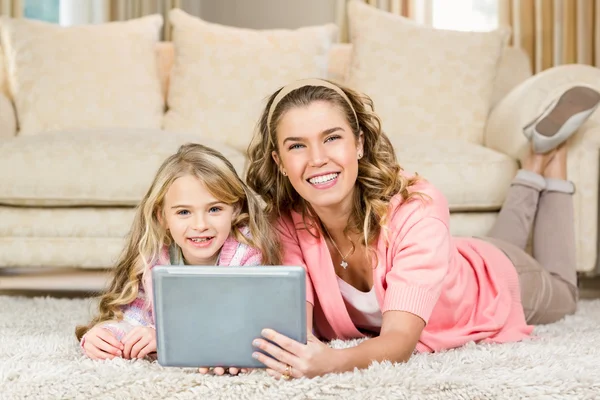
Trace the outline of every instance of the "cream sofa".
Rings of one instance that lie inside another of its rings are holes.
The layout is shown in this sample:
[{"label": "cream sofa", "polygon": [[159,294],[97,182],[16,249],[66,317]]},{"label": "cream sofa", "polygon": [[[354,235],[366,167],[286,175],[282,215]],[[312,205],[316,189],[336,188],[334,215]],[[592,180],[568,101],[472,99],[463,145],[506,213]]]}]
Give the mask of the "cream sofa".
[{"label": "cream sofa", "polygon": [[[127,129],[99,130],[82,135],[75,131],[52,133],[36,136],[18,136],[17,118],[10,98],[0,93],[0,267],[102,269],[111,267],[118,256],[131,223],[135,205],[140,200],[161,161],[181,144],[190,141],[200,141],[224,152],[242,173],[246,162],[242,149],[230,147],[216,140],[200,139],[192,133],[186,134],[144,129]],[[527,56],[520,50],[508,47],[502,56],[493,97],[493,108],[489,116],[482,146],[464,141],[394,135],[394,130],[387,132],[396,146],[400,162],[408,171],[416,171],[437,185],[447,196],[451,210],[451,228],[455,235],[485,235],[493,223],[504,199],[509,184],[518,167],[517,161],[526,145],[520,128],[541,109],[551,97],[574,82],[586,82],[591,85],[600,85],[600,72],[590,67],[576,65],[559,67],[532,77]],[[574,141],[571,152],[569,172],[578,189],[575,195],[575,205],[578,267],[580,271],[589,273],[595,269],[597,254],[600,127],[595,120],[588,122]],[[338,43],[329,52],[329,79],[344,82],[352,45]],[[156,54],[165,96],[174,52],[171,43],[159,43]]]}]

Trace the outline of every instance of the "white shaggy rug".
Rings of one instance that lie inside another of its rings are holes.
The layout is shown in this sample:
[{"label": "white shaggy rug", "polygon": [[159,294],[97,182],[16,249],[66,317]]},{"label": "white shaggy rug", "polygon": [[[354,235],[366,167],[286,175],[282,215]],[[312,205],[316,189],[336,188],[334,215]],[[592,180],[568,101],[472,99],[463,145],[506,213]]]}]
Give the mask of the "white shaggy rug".
[{"label": "white shaggy rug", "polygon": [[[558,323],[535,329],[539,339],[514,344],[496,345],[468,345],[460,349],[431,355],[416,355],[406,364],[394,365],[387,363],[373,365],[367,370],[327,376],[311,380],[275,381],[260,370],[244,376],[232,377],[201,376],[191,369],[163,368],[147,361],[91,361],[81,355],[73,333],[74,326],[88,319],[91,301],[84,299],[31,298],[0,296],[0,399],[15,399],[243,399],[335,399],[339,398],[388,399],[600,399],[600,300],[581,301],[578,313]],[[353,343],[336,341],[334,347],[349,346]]]}]

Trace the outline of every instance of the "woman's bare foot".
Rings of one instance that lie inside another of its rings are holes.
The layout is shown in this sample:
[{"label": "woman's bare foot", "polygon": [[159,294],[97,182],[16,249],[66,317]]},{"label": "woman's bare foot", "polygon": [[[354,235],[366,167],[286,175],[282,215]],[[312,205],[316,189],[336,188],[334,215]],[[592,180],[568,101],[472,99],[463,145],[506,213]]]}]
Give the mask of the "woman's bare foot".
[{"label": "woman's bare foot", "polygon": [[556,149],[552,158],[547,164],[543,171],[542,175],[547,178],[563,180],[567,180],[567,158],[568,142],[565,142]]},{"label": "woman's bare foot", "polygon": [[547,153],[539,154],[535,152],[531,146],[530,146],[528,155],[524,158],[521,164],[522,169],[534,172],[542,176],[547,167],[552,161],[554,157],[557,150],[555,149]]}]

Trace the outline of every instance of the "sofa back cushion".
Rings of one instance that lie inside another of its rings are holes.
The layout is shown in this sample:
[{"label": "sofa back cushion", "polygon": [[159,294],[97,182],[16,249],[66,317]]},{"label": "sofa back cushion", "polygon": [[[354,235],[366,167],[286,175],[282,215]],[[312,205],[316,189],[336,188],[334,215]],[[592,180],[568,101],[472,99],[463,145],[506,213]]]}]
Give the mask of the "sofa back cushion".
[{"label": "sofa back cushion", "polygon": [[482,32],[464,32],[435,29],[375,8],[355,0],[349,3],[348,11],[351,42],[354,46],[348,77],[348,85],[354,89],[367,94],[373,99],[375,107],[382,120],[383,129],[390,135],[427,136],[434,138],[462,139],[479,144],[483,143],[483,132],[490,107],[495,78],[499,62],[509,32],[502,31]]},{"label": "sofa back cushion", "polygon": [[170,12],[170,21],[173,27],[173,39],[175,50],[175,60],[171,74],[167,101],[168,107],[163,127],[170,131],[198,132],[204,136],[217,138],[242,151],[246,150],[267,97],[279,88],[295,80],[310,77],[326,77],[328,53],[337,36],[337,27],[333,24],[289,30],[256,30],[237,28],[209,23],[175,9]]},{"label": "sofa back cushion", "polygon": [[0,141],[0,171],[4,171],[0,176],[0,204],[11,205],[43,207],[72,206],[134,206],[138,204],[150,186],[159,166],[182,145],[190,142],[203,144],[219,151],[233,164],[239,174],[243,174],[245,163],[244,155],[219,141],[200,137],[196,134],[166,133],[159,129],[120,129],[79,130],[52,132],[37,136],[18,136],[11,140]]},{"label": "sofa back cushion", "polygon": [[10,99],[10,94],[8,89],[6,73],[5,59],[3,49],[1,45],[1,39],[0,41],[0,94],[4,94],[6,97]]},{"label": "sofa back cushion", "polygon": [[33,135],[45,132],[67,129],[89,129],[114,127],[129,128],[160,128],[164,111],[164,101],[161,91],[155,54],[155,49],[162,23],[160,14],[133,20],[94,25],[64,27],[33,20],[1,18],[0,23],[1,36],[9,88],[18,116],[21,135]]},{"label": "sofa back cushion", "polygon": [[[530,63],[527,55],[521,48],[513,47],[505,47],[502,52],[497,75],[494,84],[491,106],[492,107],[517,85],[532,75]],[[336,43],[332,45],[328,55],[327,78],[340,84],[345,84],[347,79],[348,71],[352,54],[352,44],[348,43]],[[162,42],[157,45],[156,50],[157,62],[159,66],[159,70],[161,85],[166,100],[166,93],[168,93],[169,81],[171,70],[174,60],[174,47],[172,42]]]}]

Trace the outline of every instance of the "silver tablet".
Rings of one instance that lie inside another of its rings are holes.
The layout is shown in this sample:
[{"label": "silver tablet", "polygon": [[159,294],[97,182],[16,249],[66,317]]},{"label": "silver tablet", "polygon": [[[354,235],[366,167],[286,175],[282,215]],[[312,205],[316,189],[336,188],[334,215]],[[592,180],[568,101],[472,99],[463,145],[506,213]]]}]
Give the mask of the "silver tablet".
[{"label": "silver tablet", "polygon": [[279,266],[238,267],[206,266],[158,266],[152,269],[153,278],[154,308],[156,324],[158,363],[164,366],[191,367],[265,367],[251,356],[257,349],[252,346],[253,339],[261,337],[261,329],[271,328],[302,343],[306,343],[306,312],[305,271],[302,267]]}]

